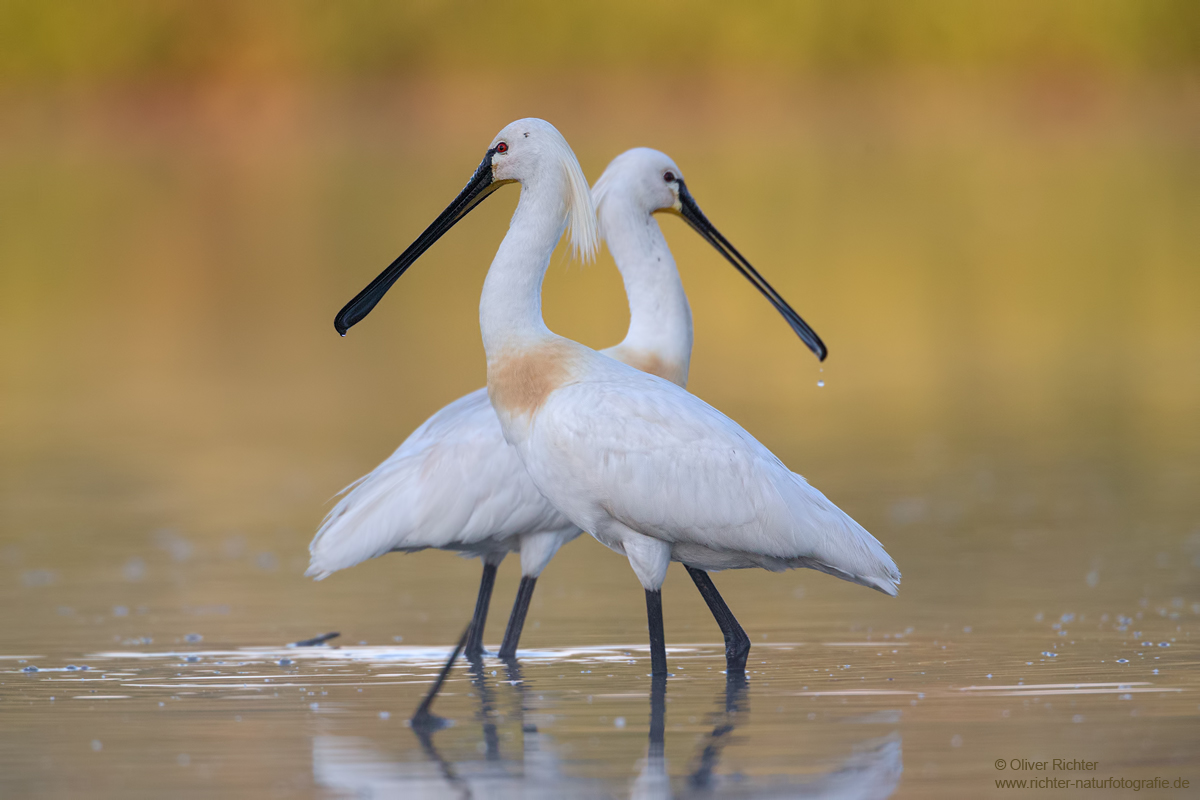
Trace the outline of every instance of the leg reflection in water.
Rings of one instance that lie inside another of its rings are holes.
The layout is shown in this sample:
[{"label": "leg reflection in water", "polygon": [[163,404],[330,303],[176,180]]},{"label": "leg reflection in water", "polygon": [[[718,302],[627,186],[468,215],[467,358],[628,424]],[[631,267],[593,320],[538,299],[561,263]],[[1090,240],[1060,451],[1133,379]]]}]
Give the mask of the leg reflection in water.
[{"label": "leg reflection in water", "polygon": [[667,675],[653,675],[651,680],[650,703],[649,738],[646,757],[642,761],[640,771],[631,789],[630,797],[636,800],[654,800],[671,797],[670,779],[665,754],[665,720]]},{"label": "leg reflection in water", "polygon": [[[330,730],[338,719],[332,717],[313,741],[313,778],[318,785],[353,797],[386,797],[591,798],[628,796],[642,800],[737,797],[741,800],[776,798],[884,798],[896,791],[903,769],[899,734],[844,743],[854,751],[820,771],[824,759],[808,749],[818,736],[824,741],[829,723],[796,720],[767,751],[739,748],[743,734],[753,730],[749,686],[744,674],[727,675],[712,714],[712,725],[698,743],[685,771],[672,779],[666,754],[668,679],[677,715],[695,714],[696,681],[656,676],[651,680],[645,757],[639,760],[634,781],[629,784],[629,737],[643,734],[619,729],[591,738],[588,747],[577,744],[580,731],[592,730],[604,711],[577,704],[579,685],[550,688],[529,681],[515,660],[485,665],[477,660],[469,662],[467,671],[475,703],[474,722],[457,692],[457,726],[432,714],[433,692],[423,701],[411,727],[420,751],[409,737],[393,728],[371,733],[360,717],[347,716],[337,725],[348,732],[334,736]],[[772,775],[769,765],[781,762],[805,761],[807,769]],[[435,691],[445,683],[457,659],[457,651],[434,680]],[[672,733],[674,744],[692,740],[694,733]],[[565,759],[556,735],[574,743]],[[782,721],[773,716],[770,724],[776,728]],[[838,732],[844,737],[847,727],[839,723]]]},{"label": "leg reflection in water", "polygon": [[728,673],[723,698],[723,711],[717,713],[714,727],[694,762],[694,766],[688,777],[687,784],[692,790],[703,790],[711,788],[714,770],[726,745],[731,741],[739,712],[748,711],[748,707],[744,707],[748,683],[744,672]]}]

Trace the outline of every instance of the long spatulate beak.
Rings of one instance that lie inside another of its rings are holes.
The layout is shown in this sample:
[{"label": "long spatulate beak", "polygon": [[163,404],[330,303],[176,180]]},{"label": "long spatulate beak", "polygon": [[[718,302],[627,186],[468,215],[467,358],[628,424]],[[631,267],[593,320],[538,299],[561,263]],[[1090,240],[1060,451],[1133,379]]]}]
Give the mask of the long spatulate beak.
[{"label": "long spatulate beak", "polygon": [[784,318],[799,337],[822,362],[827,357],[828,349],[815,332],[790,306],[778,293],[708,220],[698,207],[681,178],[678,183],[680,207],[676,210],[690,226],[716,249],[767,298],[772,305]]},{"label": "long spatulate beak", "polygon": [[443,235],[487,197],[505,182],[494,181],[492,170],[492,159],[496,150],[489,151],[465,187],[453,201],[415,241],[364,289],[340,310],[334,319],[335,327],[340,335],[344,336],[351,327],[366,317],[389,289],[418,258]]}]

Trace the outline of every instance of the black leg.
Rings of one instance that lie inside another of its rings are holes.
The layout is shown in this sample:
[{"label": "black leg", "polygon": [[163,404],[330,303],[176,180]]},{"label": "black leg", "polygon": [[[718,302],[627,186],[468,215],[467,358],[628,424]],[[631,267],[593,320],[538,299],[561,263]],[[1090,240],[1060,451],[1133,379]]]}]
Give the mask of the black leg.
[{"label": "black leg", "polygon": [[667,672],[662,610],[662,601],[661,590],[650,590],[645,590],[646,598],[652,670],[652,676],[665,676]]},{"label": "black leg", "polygon": [[472,625],[468,625],[467,629],[463,633],[447,661],[441,670],[433,685],[424,698],[411,719],[411,726],[414,731],[428,731],[441,727],[442,720],[431,713],[430,708],[459,655],[462,651],[471,631]]},{"label": "black leg", "polygon": [[650,716],[648,756],[661,758],[664,754],[665,746],[665,697],[667,678],[665,674],[657,674],[652,677],[650,698],[651,712]]},{"label": "black leg", "polygon": [[518,644],[522,631],[531,598],[537,581],[537,577],[523,577],[514,604],[499,654],[499,659],[508,660],[515,658]]},{"label": "black leg", "polygon": [[475,659],[481,658],[483,654],[483,635],[485,626],[497,569],[497,565],[485,562],[473,618],[465,650],[465,654],[468,658]]},{"label": "black leg", "polygon": [[744,671],[751,643],[749,638],[725,603],[706,571],[685,565],[686,569],[706,602],[722,631],[726,647],[727,671],[732,673]]}]

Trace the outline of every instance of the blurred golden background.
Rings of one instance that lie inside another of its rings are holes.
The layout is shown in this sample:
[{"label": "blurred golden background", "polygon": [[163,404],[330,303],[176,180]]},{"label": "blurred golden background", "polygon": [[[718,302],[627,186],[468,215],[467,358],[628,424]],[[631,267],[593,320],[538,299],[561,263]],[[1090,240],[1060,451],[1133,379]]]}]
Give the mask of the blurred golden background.
[{"label": "blurred golden background", "polygon": [[[332,314],[397,254],[458,190],[496,130],[517,116],[545,116],[565,133],[592,179],[623,149],[646,144],[673,155],[705,211],[825,338],[832,354],[822,370],[743,281],[676,219],[662,220],[693,302],[697,332],[691,389],[739,421],[887,542],[909,575],[920,576],[925,552],[984,542],[952,526],[978,494],[1050,513],[1062,503],[1037,491],[1084,476],[1102,519],[1122,492],[1167,513],[1173,543],[1186,533],[1200,450],[1200,8],[1194,2],[1006,2],[608,3],[10,2],[0,5],[0,507],[5,563],[82,581],[100,560],[117,569],[163,530],[178,530],[201,553],[254,553],[292,601],[322,603],[355,581],[312,586],[301,578],[308,540],[334,492],[378,462],[433,410],[485,381],[477,324],[478,288],[517,194],[503,192],[433,250],[366,323],[342,341],[332,330]],[[625,327],[624,296],[609,257],[582,269],[562,254],[547,279],[546,316],[553,329],[599,347],[618,341]],[[473,575],[474,566],[428,557],[386,559],[358,570],[370,586],[432,574]],[[176,580],[179,592],[253,596],[257,585]]]}]

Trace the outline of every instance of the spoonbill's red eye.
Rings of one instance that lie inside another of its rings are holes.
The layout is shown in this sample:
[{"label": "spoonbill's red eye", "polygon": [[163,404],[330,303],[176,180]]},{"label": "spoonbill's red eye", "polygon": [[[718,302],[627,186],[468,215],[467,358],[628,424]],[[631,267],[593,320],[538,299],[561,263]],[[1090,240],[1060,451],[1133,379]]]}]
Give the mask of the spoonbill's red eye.
[{"label": "spoonbill's red eye", "polygon": [[668,170],[664,175],[664,180],[669,183],[675,181],[676,177],[674,173]]},{"label": "spoonbill's red eye", "polygon": [[508,149],[508,145],[504,142],[500,142],[496,147],[496,151],[499,153],[505,153]]}]

